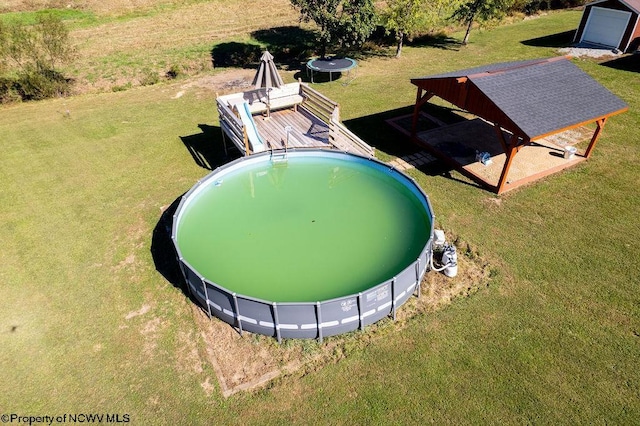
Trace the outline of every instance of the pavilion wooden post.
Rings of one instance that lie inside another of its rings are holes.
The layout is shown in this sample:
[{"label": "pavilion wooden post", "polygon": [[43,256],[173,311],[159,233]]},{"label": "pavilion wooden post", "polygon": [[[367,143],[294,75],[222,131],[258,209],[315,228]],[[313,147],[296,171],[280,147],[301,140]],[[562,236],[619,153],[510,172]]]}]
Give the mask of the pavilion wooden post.
[{"label": "pavilion wooden post", "polygon": [[517,141],[518,141],[518,137],[514,134],[512,135],[510,143],[508,145],[507,150],[505,150],[506,158],[504,166],[496,188],[496,193],[499,194],[503,192],[506,182],[510,167],[515,156],[519,149]]},{"label": "pavilion wooden post", "polygon": [[416,101],[414,106],[414,110],[412,118],[411,138],[415,138],[417,134],[417,126],[420,107],[420,99],[422,95],[422,90],[419,86],[417,89]]},{"label": "pavilion wooden post", "polygon": [[506,142],[502,128],[499,124],[495,123],[494,124],[494,128],[498,137],[499,140],[505,152],[506,154],[508,150],[508,143]]},{"label": "pavilion wooden post", "polygon": [[420,108],[434,96],[434,94],[428,92],[424,95],[422,94],[423,90],[422,88],[418,87],[417,92],[416,101],[413,114],[412,121],[411,136],[414,140],[417,136],[417,127],[419,116]]},{"label": "pavilion wooden post", "polygon": [[606,122],[607,117],[604,117],[596,121],[597,127],[591,140],[584,154],[584,157],[588,159],[591,155],[592,151],[595,146],[600,135],[603,129]]}]

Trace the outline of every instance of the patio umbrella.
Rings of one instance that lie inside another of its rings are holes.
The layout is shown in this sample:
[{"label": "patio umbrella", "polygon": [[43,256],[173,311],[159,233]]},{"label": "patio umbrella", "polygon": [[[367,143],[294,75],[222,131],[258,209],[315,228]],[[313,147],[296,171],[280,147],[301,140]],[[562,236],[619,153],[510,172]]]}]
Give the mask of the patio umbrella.
[{"label": "patio umbrella", "polygon": [[267,50],[262,54],[260,66],[254,78],[253,84],[256,89],[263,88],[271,88],[273,87],[278,88],[285,84],[278,73],[274,62],[273,61],[273,57]]}]

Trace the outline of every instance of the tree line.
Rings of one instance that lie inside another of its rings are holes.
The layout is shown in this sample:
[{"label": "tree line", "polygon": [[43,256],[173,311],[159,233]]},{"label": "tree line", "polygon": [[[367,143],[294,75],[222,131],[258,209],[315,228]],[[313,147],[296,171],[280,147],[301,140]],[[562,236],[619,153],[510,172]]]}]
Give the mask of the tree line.
[{"label": "tree line", "polygon": [[532,13],[542,10],[567,8],[583,4],[584,0],[387,0],[378,4],[377,11],[373,0],[291,0],[292,5],[300,12],[302,21],[313,21],[318,27],[318,41],[322,58],[326,55],[327,47],[331,45],[342,48],[361,45],[379,25],[390,35],[394,36],[396,43],[396,57],[400,57],[404,42],[419,34],[425,34],[443,27],[452,21],[466,26],[466,32],[462,42],[463,46],[468,43],[471,30],[474,24],[485,26],[497,22],[507,14],[517,12]]}]

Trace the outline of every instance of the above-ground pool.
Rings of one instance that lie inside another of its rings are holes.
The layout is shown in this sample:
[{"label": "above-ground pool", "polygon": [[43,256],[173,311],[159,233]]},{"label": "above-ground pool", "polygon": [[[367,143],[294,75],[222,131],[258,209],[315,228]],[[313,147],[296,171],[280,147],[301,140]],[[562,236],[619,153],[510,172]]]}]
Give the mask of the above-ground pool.
[{"label": "above-ground pool", "polygon": [[216,169],[193,187],[182,199],[174,217],[172,237],[189,291],[208,312],[239,329],[281,338],[320,338],[361,328],[391,314],[419,289],[419,283],[429,264],[433,231],[433,213],[427,196],[413,180],[397,170],[376,160],[342,152],[321,150],[267,152],[242,158]]}]

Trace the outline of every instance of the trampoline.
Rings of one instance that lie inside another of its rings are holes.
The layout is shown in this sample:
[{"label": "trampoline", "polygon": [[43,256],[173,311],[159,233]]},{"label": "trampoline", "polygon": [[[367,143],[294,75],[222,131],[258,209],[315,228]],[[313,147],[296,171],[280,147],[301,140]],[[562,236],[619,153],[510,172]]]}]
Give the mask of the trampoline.
[{"label": "trampoline", "polygon": [[174,217],[172,237],[189,292],[208,313],[239,329],[278,338],[321,338],[362,328],[396,312],[397,308],[419,291],[420,281],[428,268],[432,247],[434,217],[428,197],[410,177],[380,161],[343,152],[313,149],[266,152],[241,158],[217,169],[197,183],[182,199]]},{"label": "trampoline", "polygon": [[[343,58],[335,58],[320,58],[312,59],[307,62],[307,66],[308,74],[310,71],[311,81],[313,84],[313,76],[314,72],[320,72],[329,73],[329,79],[331,82],[333,73],[338,73],[347,72],[349,76],[351,70],[357,67],[357,62],[353,59],[347,57]],[[348,84],[353,78],[344,83]]]}]

